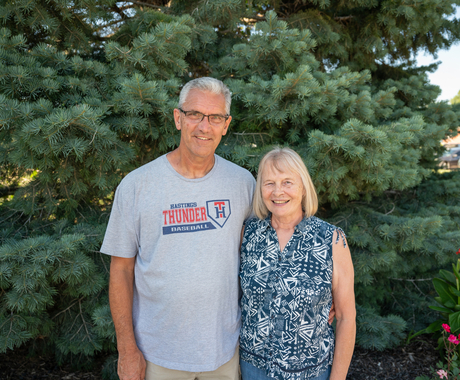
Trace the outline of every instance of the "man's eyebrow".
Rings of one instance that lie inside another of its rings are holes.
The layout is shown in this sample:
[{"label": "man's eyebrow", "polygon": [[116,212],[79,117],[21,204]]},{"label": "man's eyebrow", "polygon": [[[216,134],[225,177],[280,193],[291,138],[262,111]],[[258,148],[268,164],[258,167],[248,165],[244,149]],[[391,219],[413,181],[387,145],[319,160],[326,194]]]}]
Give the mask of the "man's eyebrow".
[{"label": "man's eyebrow", "polygon": [[[227,114],[213,113],[214,114],[209,114],[209,116],[228,116]],[[197,112],[202,114],[205,115],[207,115],[203,113],[203,112],[195,110],[189,110],[184,112]]]},{"label": "man's eyebrow", "polygon": [[187,111],[183,110],[186,112],[198,112],[204,114],[204,112],[193,109],[189,109],[191,110],[185,110]]}]

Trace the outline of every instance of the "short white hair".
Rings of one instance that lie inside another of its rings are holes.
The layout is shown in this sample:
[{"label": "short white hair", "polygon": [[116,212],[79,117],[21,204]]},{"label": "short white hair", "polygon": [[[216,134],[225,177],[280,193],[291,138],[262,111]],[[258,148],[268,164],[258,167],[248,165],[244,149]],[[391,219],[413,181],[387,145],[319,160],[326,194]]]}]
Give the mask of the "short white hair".
[{"label": "short white hair", "polygon": [[225,106],[226,114],[230,116],[231,98],[231,93],[228,87],[221,81],[217,79],[210,77],[200,77],[192,80],[185,84],[180,93],[178,107],[181,108],[186,101],[189,91],[195,89],[203,91],[207,91],[219,95],[223,95],[225,99]]},{"label": "short white hair", "polygon": [[264,155],[259,165],[257,177],[257,182],[253,200],[253,210],[256,216],[260,219],[265,219],[268,215],[269,211],[263,201],[262,192],[262,173],[265,167],[269,165],[278,171],[285,173],[292,172],[297,173],[300,177],[303,185],[304,193],[302,200],[302,209],[306,217],[312,216],[317,212],[318,206],[318,200],[317,193],[308,171],[301,157],[293,150],[289,148],[284,148],[276,147]]}]

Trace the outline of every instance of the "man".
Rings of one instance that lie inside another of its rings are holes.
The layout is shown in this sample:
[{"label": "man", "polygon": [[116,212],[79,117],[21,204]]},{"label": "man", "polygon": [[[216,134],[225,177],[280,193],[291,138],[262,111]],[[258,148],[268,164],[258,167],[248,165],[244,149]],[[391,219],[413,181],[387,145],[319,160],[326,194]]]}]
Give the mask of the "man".
[{"label": "man", "polygon": [[180,145],[177,149],[129,173],[118,186],[108,226],[101,251],[112,256],[110,272],[110,305],[116,331],[119,356],[118,371],[121,380],[180,379],[223,379],[236,380],[238,376],[238,357],[237,346],[240,324],[240,312],[238,304],[238,282],[240,234],[243,223],[251,213],[251,204],[255,181],[249,172],[214,154],[221,139],[227,132],[231,119],[230,113],[231,93],[221,81],[211,78],[198,78],[187,83],[181,91],[178,108],[173,111],[176,128],[181,131]]}]

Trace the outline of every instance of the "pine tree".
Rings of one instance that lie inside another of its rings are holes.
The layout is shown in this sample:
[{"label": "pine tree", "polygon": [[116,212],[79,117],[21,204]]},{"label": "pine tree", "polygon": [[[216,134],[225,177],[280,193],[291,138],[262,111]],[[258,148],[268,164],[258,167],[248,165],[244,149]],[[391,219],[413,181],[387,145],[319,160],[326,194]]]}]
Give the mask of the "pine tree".
[{"label": "pine tree", "polygon": [[192,78],[207,75],[222,79],[233,92],[231,131],[220,144],[218,153],[255,173],[261,155],[275,145],[289,145],[300,153],[310,170],[321,200],[319,215],[346,230],[355,266],[358,318],[358,345],[382,349],[399,343],[409,329],[421,329],[435,318],[429,310],[432,275],[452,261],[460,238],[460,176],[456,173],[437,174],[437,157],[442,151],[439,141],[455,132],[459,124],[460,110],[444,102],[435,102],[440,88],[430,84],[426,73],[435,67],[416,67],[413,57],[420,49],[435,54],[460,39],[460,23],[449,18],[460,1],[378,1],[370,0],[322,1],[244,1],[240,0],[188,1],[182,0],[121,3],[105,0],[72,3],[34,0],[28,2],[7,0],[0,1],[0,169],[0,352],[30,342],[55,352],[59,360],[82,363],[99,352],[114,352],[115,337],[107,300],[108,258],[98,253],[116,186],[126,173],[176,147],[180,139],[171,117],[182,85]]},{"label": "pine tree", "polygon": [[450,100],[451,105],[452,104],[456,104],[460,103],[460,90],[459,93]]}]

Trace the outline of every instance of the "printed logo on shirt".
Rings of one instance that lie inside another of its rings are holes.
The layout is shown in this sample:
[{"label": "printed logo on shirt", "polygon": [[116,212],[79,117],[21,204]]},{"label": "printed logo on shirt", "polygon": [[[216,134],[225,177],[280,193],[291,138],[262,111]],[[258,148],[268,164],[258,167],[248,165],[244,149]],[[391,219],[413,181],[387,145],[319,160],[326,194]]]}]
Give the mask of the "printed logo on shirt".
[{"label": "printed logo on shirt", "polygon": [[216,229],[216,226],[208,219],[210,219],[221,228],[224,226],[230,215],[230,200],[215,200],[206,202],[206,207],[198,206],[196,202],[171,204],[170,209],[162,211],[163,217],[163,235],[178,233],[195,232],[199,231]]},{"label": "printed logo on shirt", "polygon": [[230,200],[216,200],[212,201],[206,201],[207,214],[209,217],[211,219],[222,228],[228,219],[231,213],[230,204]]}]

